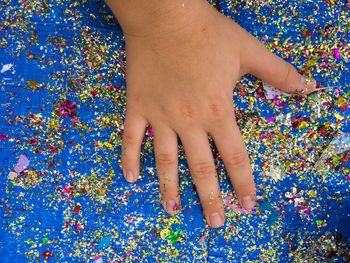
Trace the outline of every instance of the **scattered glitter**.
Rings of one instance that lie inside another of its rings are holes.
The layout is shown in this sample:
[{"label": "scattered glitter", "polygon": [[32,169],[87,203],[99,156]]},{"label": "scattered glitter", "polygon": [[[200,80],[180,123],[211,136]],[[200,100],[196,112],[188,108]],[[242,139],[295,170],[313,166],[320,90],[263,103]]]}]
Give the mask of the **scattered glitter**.
[{"label": "scattered glitter", "polygon": [[[0,251],[4,252],[0,261],[23,262],[193,262],[307,262],[311,259],[318,262],[350,262],[349,218],[350,168],[349,118],[350,114],[349,67],[349,2],[332,0],[321,1],[244,0],[210,1],[212,5],[246,29],[265,44],[271,51],[296,67],[302,76],[315,78],[318,83],[316,92],[304,97],[283,93],[253,76],[245,76],[234,89],[235,115],[250,157],[257,189],[257,208],[252,211],[241,209],[219,153],[213,150],[226,212],[226,223],[219,229],[210,229],[205,223],[181,144],[179,148],[179,165],[181,208],[175,216],[164,212],[161,202],[153,152],[154,133],[151,126],[147,128],[141,150],[140,179],[132,185],[124,181],[120,166],[122,133],[126,102],[126,59],[125,40],[117,21],[103,1],[41,1],[37,0],[21,1],[4,0],[0,6],[1,23],[0,48],[0,87],[2,96],[0,111],[0,165],[5,174],[0,179],[3,191],[0,191],[1,225]],[[215,52],[202,57],[210,60]],[[218,73],[213,63],[213,76]]]}]

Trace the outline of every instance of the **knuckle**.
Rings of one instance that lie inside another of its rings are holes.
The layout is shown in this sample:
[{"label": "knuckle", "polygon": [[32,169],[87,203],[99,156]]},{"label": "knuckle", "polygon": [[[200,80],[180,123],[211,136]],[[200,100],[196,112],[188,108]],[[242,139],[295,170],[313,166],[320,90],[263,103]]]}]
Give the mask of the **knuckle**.
[{"label": "knuckle", "polygon": [[132,169],[133,165],[132,160],[128,157],[130,156],[124,155],[122,155],[121,160],[121,167],[123,171],[123,175],[125,176],[127,174],[125,174],[127,170]]},{"label": "knuckle", "polygon": [[[145,99],[141,96],[138,94],[130,93],[130,94],[128,93],[126,97],[126,117],[128,117],[128,113],[132,113],[131,112],[134,114],[143,112],[142,110],[144,102]],[[131,89],[128,89],[129,93]]]},{"label": "knuckle", "polygon": [[155,154],[155,160],[157,165],[162,166],[166,166],[174,164],[176,161],[173,155],[168,153],[159,153]]},{"label": "knuckle", "polygon": [[242,151],[238,152],[236,152],[231,154],[227,160],[227,165],[232,168],[240,168],[246,165],[247,162],[249,162],[249,158],[246,152]]},{"label": "knuckle", "polygon": [[292,81],[294,76],[298,74],[295,68],[295,67],[288,63],[286,63],[285,75],[284,75],[282,80],[281,78],[281,83],[286,87],[288,87],[288,83],[289,85]]},{"label": "knuckle", "polygon": [[124,131],[122,139],[124,145],[133,145],[138,143],[137,139],[138,138],[131,133],[132,132]]},{"label": "knuckle", "polygon": [[126,105],[127,107],[131,105],[134,107],[136,105],[140,103],[142,97],[139,95],[135,93],[133,93],[129,90],[132,90],[129,86],[128,89],[129,92],[126,97],[127,104]]},{"label": "knuckle", "polygon": [[227,116],[223,105],[221,104],[223,103],[213,102],[212,102],[208,104],[211,115],[217,120],[222,120]]},{"label": "knuckle", "polygon": [[208,101],[208,105],[209,115],[213,120],[218,121],[220,122],[226,120],[230,115],[231,117],[229,109],[231,109],[232,108],[228,107],[227,101],[227,99],[224,95],[220,94],[213,94]]},{"label": "knuckle", "polygon": [[256,189],[257,191],[254,181],[247,180],[247,181],[240,182],[239,184],[235,185],[235,191],[237,196],[240,197],[246,196],[249,195],[255,198],[256,200]]},{"label": "knuckle", "polygon": [[208,179],[214,175],[215,175],[215,168],[207,162],[198,162],[193,165],[192,172],[192,177],[195,179],[199,179],[203,180],[204,179]]},{"label": "knuckle", "polygon": [[206,207],[211,206],[211,207],[215,207],[221,209],[223,207],[223,203],[222,198],[220,192],[217,193],[211,192],[209,196],[206,197],[201,200],[201,204]]},{"label": "knuckle", "polygon": [[160,183],[159,181],[161,195],[163,199],[170,199],[177,200],[178,198],[178,191],[179,193],[178,185],[176,181],[164,182],[164,180],[160,180]]},{"label": "knuckle", "polygon": [[190,104],[186,103],[180,107],[179,112],[178,110],[181,120],[181,121],[186,122],[188,124],[193,123],[195,119],[196,115],[196,113],[194,109]]}]

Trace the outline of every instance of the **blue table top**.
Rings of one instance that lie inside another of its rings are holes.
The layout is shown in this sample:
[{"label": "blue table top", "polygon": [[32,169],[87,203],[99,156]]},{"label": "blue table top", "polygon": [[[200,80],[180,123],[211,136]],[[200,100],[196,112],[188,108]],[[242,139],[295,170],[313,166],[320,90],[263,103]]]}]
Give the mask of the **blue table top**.
[{"label": "blue table top", "polygon": [[161,206],[153,149],[153,135],[151,127],[147,129],[142,149],[141,179],[132,185],[126,182],[119,167],[121,139],[125,109],[125,59],[124,40],[120,27],[103,1],[41,1],[37,0],[19,1],[5,0],[0,5],[1,24],[0,45],[0,186],[0,262],[277,262],[345,262],[350,260],[350,151],[349,27],[349,8],[344,0],[286,1],[237,0],[220,2],[220,11],[234,20],[266,44],[269,49],[297,67],[305,75],[312,76],[323,85],[331,88],[316,93],[306,98],[294,98],[279,96],[268,99],[260,80],[248,75],[238,83],[233,95],[237,117],[251,160],[258,191],[258,209],[252,214],[241,212],[221,160],[213,143],[213,150],[225,203],[227,220],[222,228],[212,229],[206,226],[181,144],[179,146],[179,169],[183,209],[176,216],[169,216]]}]

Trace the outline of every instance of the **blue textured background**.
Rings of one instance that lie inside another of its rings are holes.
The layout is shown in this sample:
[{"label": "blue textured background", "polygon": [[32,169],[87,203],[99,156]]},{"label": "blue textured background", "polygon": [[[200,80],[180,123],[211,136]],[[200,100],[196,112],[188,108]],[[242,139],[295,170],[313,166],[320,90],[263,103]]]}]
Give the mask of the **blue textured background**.
[{"label": "blue textured background", "polygon": [[[120,149],[118,139],[112,140],[116,145],[113,150],[95,148],[93,140],[108,141],[116,129],[111,125],[102,128],[95,116],[122,115],[125,105],[123,72],[118,72],[125,62],[122,32],[102,1],[77,2],[73,1],[57,1],[50,3],[43,1],[9,1],[1,2],[0,66],[10,63],[14,65],[12,69],[0,75],[0,133],[5,135],[6,139],[0,141],[0,262],[44,262],[43,251],[50,250],[53,255],[47,262],[94,262],[98,254],[106,262],[226,262],[299,262],[292,252],[298,249],[302,255],[312,254],[314,259],[307,262],[344,261],[341,256],[326,255],[312,246],[312,242],[329,232],[331,236],[341,232],[343,249],[349,250],[350,228],[349,214],[350,210],[349,183],[344,174],[349,172],[350,161],[331,171],[326,180],[313,171],[298,175],[291,175],[278,182],[261,177],[263,160],[256,158],[265,154],[262,146],[258,153],[248,146],[249,155],[256,156],[254,174],[260,198],[260,216],[231,213],[225,225],[219,229],[209,229],[203,220],[197,194],[193,190],[186,162],[183,157],[179,160],[183,211],[171,221],[158,202],[158,187],[153,154],[150,150],[149,136],[142,159],[142,179],[132,185],[125,182],[118,164]],[[338,41],[344,46],[349,42],[349,23],[343,23],[348,11],[344,1],[338,1],[334,6],[322,1],[267,1],[258,6],[255,1],[221,2],[221,11],[262,40],[273,39],[277,34],[280,43],[289,36],[291,44],[302,42],[301,29],[318,30],[331,22],[335,25],[339,22],[337,18],[342,17],[343,31],[331,36],[334,42]],[[115,174],[111,183],[107,183],[109,201],[105,203],[91,195],[78,194],[72,199],[59,198],[61,190],[76,179],[72,171],[81,174],[107,176],[112,174],[111,169]],[[77,113],[80,123],[86,123],[89,129],[73,127],[70,118],[58,118],[62,131],[58,138],[46,131],[47,123],[53,116],[56,103],[63,94],[64,98],[76,102],[78,106]],[[326,71],[312,72],[314,77],[324,85],[334,85],[339,87],[341,97],[349,93],[349,57],[343,57],[339,67]],[[26,181],[24,188],[8,179],[8,173],[13,170],[20,154],[25,154],[31,162],[29,166],[40,172],[41,183],[31,185]],[[316,199],[310,199],[310,206],[315,208],[308,219],[299,215],[297,207],[289,204],[284,198],[284,193],[294,187],[306,191],[315,190],[318,194]],[[107,60],[90,71],[86,63],[84,47],[89,46],[84,35],[84,30],[89,30],[90,40],[95,39],[96,46],[108,43]],[[235,94],[234,99],[241,112],[266,118],[281,113],[265,101],[256,102],[254,109],[249,108],[248,102]],[[83,91],[89,85],[109,85],[121,87],[116,97],[102,96],[81,100]],[[159,237],[159,232],[165,225],[181,230],[182,239],[173,244]],[[223,193],[232,191],[221,162],[216,158]],[[349,109],[344,112],[331,108],[334,112],[338,111],[345,119],[337,128],[344,132],[350,132]],[[54,154],[46,147],[50,137],[64,142],[58,153]],[[84,229],[78,232],[74,227],[65,228],[65,223],[69,220],[82,222]],[[28,116],[32,113],[41,115],[42,123],[35,127]],[[35,80],[41,85],[36,91],[28,87],[28,80]],[[307,104],[302,104],[297,116],[309,115]],[[31,138],[38,138],[39,152],[27,142]],[[325,149],[332,136],[318,141],[317,145]],[[297,53],[288,58],[287,54],[274,50],[278,54],[290,61],[296,61]],[[52,37],[66,39],[66,43],[61,47],[52,41]],[[336,122],[334,116],[326,113],[322,121]],[[71,212],[80,202],[82,214]],[[324,220],[327,225],[320,227],[316,226],[316,220]],[[314,34],[309,41],[320,43],[319,36]],[[301,66],[306,59],[300,55],[296,66]],[[239,232],[227,239],[234,226]],[[95,76],[105,72],[105,78],[101,81]],[[70,83],[78,77],[80,81],[80,85]],[[54,158],[54,167],[47,168]],[[266,23],[261,23],[261,17],[266,17]],[[48,243],[43,242],[44,237],[51,239]],[[330,98],[337,97],[328,90]],[[281,17],[290,18],[283,23]],[[291,111],[288,107],[284,109],[284,113]],[[198,241],[204,235],[204,242]],[[250,76],[246,81],[255,80]],[[99,162],[96,154],[102,158]],[[282,10],[281,15],[275,10]],[[301,131],[294,129],[295,134]]]}]

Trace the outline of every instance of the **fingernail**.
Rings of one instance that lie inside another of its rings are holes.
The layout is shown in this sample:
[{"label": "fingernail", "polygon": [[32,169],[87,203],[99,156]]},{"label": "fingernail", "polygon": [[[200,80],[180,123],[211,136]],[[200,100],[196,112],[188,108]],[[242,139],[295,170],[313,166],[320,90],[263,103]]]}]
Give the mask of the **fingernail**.
[{"label": "fingernail", "polygon": [[317,84],[315,80],[312,78],[308,78],[304,76],[302,76],[301,81],[301,85],[300,89],[304,90],[304,93],[308,94],[312,92],[316,89],[316,84]]},{"label": "fingernail", "polygon": [[176,209],[176,202],[173,200],[168,200],[166,203],[166,211],[171,212],[175,211]]},{"label": "fingernail", "polygon": [[221,218],[220,214],[216,212],[214,213],[213,213],[209,216],[209,220],[212,227],[219,227],[223,224],[223,220]]},{"label": "fingernail", "polygon": [[128,182],[132,182],[136,180],[135,179],[133,173],[131,171],[127,171],[126,173],[126,177],[125,175],[125,171],[124,174],[125,178]]},{"label": "fingernail", "polygon": [[251,196],[245,196],[241,198],[240,201],[242,207],[247,210],[251,210],[255,207],[256,203],[255,198],[254,198]]}]

